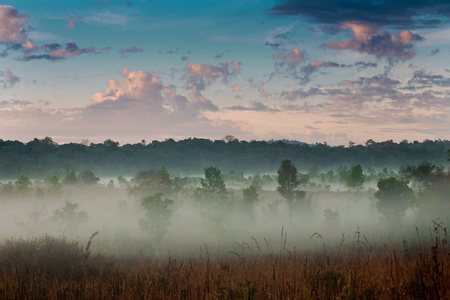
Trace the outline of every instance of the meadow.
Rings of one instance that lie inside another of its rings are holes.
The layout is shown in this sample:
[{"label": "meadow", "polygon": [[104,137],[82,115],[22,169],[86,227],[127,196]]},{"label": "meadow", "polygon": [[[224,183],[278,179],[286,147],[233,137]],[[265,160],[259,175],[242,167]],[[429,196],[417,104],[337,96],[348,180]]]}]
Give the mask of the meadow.
[{"label": "meadow", "polygon": [[[284,186],[282,166],[277,174],[221,173],[217,167],[206,168],[204,175],[196,176],[171,175],[165,168],[138,172],[133,178],[101,179],[91,172],[67,170],[64,178],[51,177],[31,180],[25,176],[1,184],[0,298],[9,299],[306,299],[431,299],[448,297],[450,284],[448,235],[446,228],[448,217],[448,173],[444,168],[425,163],[396,171],[387,169],[362,173],[360,166],[321,171],[314,168],[300,173],[288,162],[289,184]],[[414,171],[426,166],[431,168],[426,181],[414,175]]]}]

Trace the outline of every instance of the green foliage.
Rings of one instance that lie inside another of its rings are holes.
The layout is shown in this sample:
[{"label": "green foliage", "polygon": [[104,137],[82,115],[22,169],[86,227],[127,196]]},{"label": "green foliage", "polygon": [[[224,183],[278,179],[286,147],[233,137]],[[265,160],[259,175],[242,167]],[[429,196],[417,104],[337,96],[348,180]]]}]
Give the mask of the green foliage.
[{"label": "green foliage", "polygon": [[[349,148],[342,146],[333,147],[323,144],[309,145],[302,143],[292,143],[288,141],[244,141],[234,140],[227,143],[221,140],[215,140],[193,138],[177,141],[170,139],[163,141],[153,141],[145,145],[141,143],[120,145],[112,140],[97,144],[80,143],[56,144],[49,137],[42,140],[36,138],[28,143],[0,140],[0,175],[2,179],[16,178],[23,174],[34,177],[58,173],[69,157],[73,166],[80,166],[84,169],[89,169],[98,174],[132,175],[143,169],[157,169],[164,165],[169,169],[179,172],[199,172],[209,165],[214,165],[226,172],[230,170],[252,172],[272,172],[278,169],[280,156],[288,158],[295,164],[310,168],[314,165],[321,169],[334,169],[340,165],[352,165],[356,161],[365,167],[381,168],[387,166],[397,169],[400,160],[412,163],[419,163],[425,159],[441,165],[448,159],[447,151],[450,147],[450,141],[444,140],[394,143],[393,141],[376,142],[371,139],[365,146],[355,145]],[[64,179],[64,184],[74,184]],[[343,183],[348,176],[341,176]]]},{"label": "green foliage", "polygon": [[435,181],[437,177],[443,173],[443,166],[439,167],[427,161],[425,161],[416,166],[412,165],[401,166],[399,170],[400,174],[408,179],[412,180],[418,188],[420,192],[424,192],[432,186]]},{"label": "green foliage", "polygon": [[141,230],[146,231],[149,235],[152,242],[155,248],[158,249],[159,245],[165,236],[168,232],[168,227],[171,223],[170,219],[172,215],[172,212],[170,208],[174,201],[171,199],[162,200],[162,193],[157,193],[157,194],[143,198],[141,201],[141,206],[145,212],[145,218],[139,219],[138,223]]},{"label": "green foliage", "polygon": [[67,229],[71,230],[79,225],[88,221],[88,213],[79,209],[79,203],[73,203],[67,200],[64,207],[59,208],[54,211],[53,221],[65,226]]},{"label": "green foliage", "polygon": [[305,199],[306,194],[304,191],[300,191],[299,189],[301,181],[298,177],[297,169],[290,160],[283,160],[278,171],[278,184],[277,191],[286,199],[289,212],[289,218],[292,218],[294,207],[299,205],[301,201]]},{"label": "green foliage", "polygon": [[298,178],[297,170],[290,160],[283,160],[278,171],[278,181],[279,187],[278,185],[277,191],[290,203],[294,202],[295,197],[295,193],[300,186],[300,182]]},{"label": "green foliage", "polygon": [[359,191],[362,187],[365,181],[365,177],[363,173],[361,165],[357,164],[355,165],[354,165],[350,171],[350,172],[346,179],[346,186],[351,189],[353,189]]},{"label": "green foliage", "polygon": [[200,182],[202,186],[198,188],[194,193],[195,199],[203,203],[210,203],[216,201],[224,201],[227,197],[227,192],[224,181],[222,178],[221,171],[216,167],[212,166],[204,169],[205,178],[201,178]]},{"label": "green foliage", "polygon": [[258,187],[256,186],[257,185],[252,183],[250,186],[244,189],[243,190],[243,197],[244,203],[246,206],[250,206],[253,207],[256,203],[258,199],[258,191],[257,193]]},{"label": "green foliage", "polygon": [[91,170],[88,169],[83,171],[78,174],[78,181],[83,184],[90,185],[97,185],[98,181],[100,181],[101,180],[97,177],[95,175]]},{"label": "green foliage", "polygon": [[129,193],[132,195],[142,197],[145,195],[156,193],[171,193],[172,187],[172,181],[166,167],[162,167],[158,170],[153,170],[141,171],[136,174],[131,181],[133,183],[129,188]]},{"label": "green foliage", "polygon": [[377,185],[378,189],[375,193],[375,196],[378,200],[376,204],[377,209],[381,212],[389,223],[394,226],[402,225],[402,216],[407,209],[415,204],[415,195],[412,189],[408,185],[409,181],[405,179],[398,179],[391,177],[386,179],[380,179]]},{"label": "green foliage", "polygon": [[65,176],[62,181],[63,184],[69,185],[73,185],[78,183],[78,180],[75,174],[75,167],[70,164],[71,163],[65,163],[63,167],[65,171]]},{"label": "green foliage", "polygon": [[32,183],[31,182],[29,178],[25,175],[21,175],[17,180],[15,183],[15,187],[18,194],[25,195],[29,193],[30,192]]},{"label": "green foliage", "polygon": [[51,195],[59,195],[61,192],[61,185],[59,181],[59,178],[55,175],[51,176],[46,178],[46,182],[48,186],[48,194]]}]

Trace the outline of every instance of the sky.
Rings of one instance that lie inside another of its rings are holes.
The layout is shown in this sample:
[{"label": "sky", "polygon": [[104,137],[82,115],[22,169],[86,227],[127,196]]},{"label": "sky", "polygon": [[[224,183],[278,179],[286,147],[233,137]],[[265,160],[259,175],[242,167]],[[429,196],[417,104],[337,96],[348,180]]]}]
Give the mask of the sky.
[{"label": "sky", "polygon": [[226,135],[232,135],[241,140],[270,140],[285,139],[333,145],[364,144],[367,140],[422,141],[426,139],[450,139],[450,5],[447,0],[393,0],[389,1],[325,0],[230,0],[226,1],[138,0],[85,0],[73,1],[57,0],[35,1],[0,1],[0,139],[27,142],[35,138],[51,137],[58,143],[89,141],[98,143],[110,138],[121,144],[155,140],[197,138],[221,139]]}]

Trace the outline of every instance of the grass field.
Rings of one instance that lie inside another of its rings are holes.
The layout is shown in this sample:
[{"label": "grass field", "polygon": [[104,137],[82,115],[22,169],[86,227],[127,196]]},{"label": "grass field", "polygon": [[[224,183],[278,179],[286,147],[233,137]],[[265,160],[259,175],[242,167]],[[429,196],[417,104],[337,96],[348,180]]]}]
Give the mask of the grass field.
[{"label": "grass field", "polygon": [[321,235],[317,233],[310,238],[323,242],[323,246],[315,250],[286,249],[286,235],[281,234],[281,245],[275,247],[266,240],[260,241],[253,239],[246,243],[237,244],[233,251],[215,253],[202,244],[197,257],[178,259],[167,257],[154,258],[145,256],[126,258],[90,252],[90,246],[96,238],[94,233],[84,247],[77,242],[46,235],[36,238],[7,240],[0,246],[0,299],[7,299],[439,299],[450,298],[450,256],[447,232],[443,225],[435,220],[434,225],[426,234],[418,231],[412,239],[395,242],[388,238],[386,242],[372,243],[357,231],[351,240],[341,239],[340,243],[331,247],[326,247]]}]

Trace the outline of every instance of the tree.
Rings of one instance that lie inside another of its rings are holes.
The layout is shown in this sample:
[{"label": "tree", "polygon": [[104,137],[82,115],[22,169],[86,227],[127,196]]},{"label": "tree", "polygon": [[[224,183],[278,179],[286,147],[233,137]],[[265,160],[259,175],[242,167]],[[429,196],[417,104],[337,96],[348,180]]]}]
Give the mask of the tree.
[{"label": "tree", "polygon": [[358,191],[361,189],[365,181],[365,176],[363,173],[362,168],[359,164],[355,164],[357,165],[354,165],[350,171],[350,172],[346,179],[345,183],[348,188]]},{"label": "tree", "polygon": [[225,205],[228,194],[220,170],[216,167],[212,166],[204,169],[205,178],[201,178],[201,186],[194,191],[194,199],[202,205],[201,217],[215,232],[218,238],[218,243],[220,243],[224,235],[225,230],[224,225],[224,218],[222,217],[226,207]]},{"label": "tree", "polygon": [[227,195],[227,191],[224,182],[222,178],[221,171],[216,167],[212,166],[204,169],[205,178],[201,178],[201,188],[197,188],[195,195],[197,199],[203,202],[209,202],[214,199],[221,200],[225,200]]},{"label": "tree", "polygon": [[259,195],[258,194],[258,188],[257,184],[253,183],[251,185],[244,189],[243,190],[243,199],[244,211],[245,209],[246,213],[250,213],[253,217],[254,212],[253,208],[258,200]]},{"label": "tree", "polygon": [[175,202],[171,199],[162,200],[162,193],[157,193],[157,194],[143,198],[141,201],[141,206],[145,212],[145,218],[139,219],[138,223],[141,230],[148,232],[152,243],[156,251],[156,254],[158,254],[158,250],[161,243],[164,237],[168,232],[168,227],[171,223],[170,219],[172,215],[172,212],[169,207]]},{"label": "tree", "polygon": [[57,195],[61,193],[61,185],[59,181],[59,178],[55,175],[46,178],[46,181],[48,185],[48,194],[53,195]]},{"label": "tree", "polygon": [[25,175],[21,175],[17,180],[15,183],[15,187],[18,193],[24,195],[29,193],[30,191],[31,182],[29,178]]},{"label": "tree", "polygon": [[439,167],[427,161],[425,161],[416,166],[411,165],[401,166],[399,169],[399,173],[404,176],[408,179],[412,180],[416,185],[420,193],[422,193],[429,189],[433,184],[436,180],[437,177],[443,173],[443,166]]},{"label": "tree", "polygon": [[72,185],[77,183],[78,181],[78,180],[75,174],[75,167],[73,167],[70,163],[66,163],[63,167],[65,170],[65,176],[62,181],[64,185],[65,184]]},{"label": "tree", "polygon": [[97,177],[95,175],[91,170],[87,169],[78,174],[78,181],[83,184],[90,185],[97,185],[98,181],[100,181],[101,180]]},{"label": "tree", "polygon": [[79,209],[79,203],[73,203],[67,200],[64,207],[59,208],[54,211],[53,221],[65,225],[65,230],[67,229],[71,230],[79,225],[88,221],[88,213]]},{"label": "tree", "polygon": [[[136,174],[131,181],[133,185],[129,187],[129,193],[138,196],[142,196],[150,194],[161,193],[171,193],[172,185],[172,181],[168,172],[164,166],[157,170],[153,170],[141,171]],[[120,180],[119,178],[119,183],[122,184]]]},{"label": "tree", "polygon": [[277,191],[286,199],[289,213],[289,217],[291,218],[294,204],[300,200],[304,199],[305,192],[299,190],[300,184],[300,179],[299,181],[297,170],[290,160],[283,160],[278,171],[278,184]]},{"label": "tree", "polygon": [[402,216],[407,209],[415,204],[415,195],[412,189],[408,185],[409,181],[405,179],[397,179],[393,177],[385,179],[380,179],[377,184],[378,189],[375,193],[375,197],[377,198],[376,206],[380,213],[382,213],[390,225],[394,226],[394,230],[400,225],[402,225]]}]

